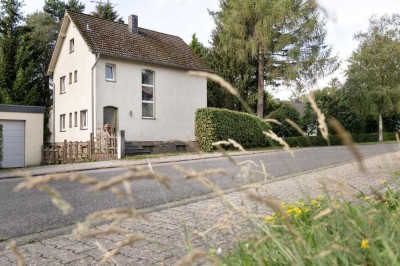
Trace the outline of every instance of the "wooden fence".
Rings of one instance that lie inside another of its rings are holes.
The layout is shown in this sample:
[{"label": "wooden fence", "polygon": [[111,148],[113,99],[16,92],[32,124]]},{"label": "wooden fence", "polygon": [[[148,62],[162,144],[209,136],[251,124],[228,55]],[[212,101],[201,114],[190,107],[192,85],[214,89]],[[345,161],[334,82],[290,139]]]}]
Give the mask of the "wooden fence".
[{"label": "wooden fence", "polygon": [[90,140],[86,142],[75,142],[64,140],[63,143],[48,144],[42,148],[42,164],[64,164],[84,161],[88,160],[92,161],[113,159],[117,158],[117,134],[109,134],[102,130],[97,132],[96,138],[91,133]]}]

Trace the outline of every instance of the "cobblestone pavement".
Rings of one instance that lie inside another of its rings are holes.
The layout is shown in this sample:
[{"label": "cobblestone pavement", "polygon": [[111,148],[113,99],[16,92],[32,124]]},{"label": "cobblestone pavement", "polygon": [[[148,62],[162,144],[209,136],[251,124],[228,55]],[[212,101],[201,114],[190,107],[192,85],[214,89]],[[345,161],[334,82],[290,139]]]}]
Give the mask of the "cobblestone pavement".
[{"label": "cobblestone pavement", "polygon": [[[221,248],[223,253],[230,249],[239,241],[243,240],[257,230],[238,212],[230,212],[218,197],[147,214],[148,220],[129,220],[122,223],[121,227],[127,229],[133,233],[144,233],[150,240],[141,241],[125,248],[105,265],[172,265],[188,253],[190,249],[202,249],[206,251]],[[329,188],[330,193],[342,198],[351,199],[361,191],[367,194],[371,194],[371,189],[382,189],[381,180],[386,179],[396,182],[392,177],[394,172],[400,170],[400,152],[370,158],[364,161],[366,172],[361,172],[357,163],[349,163],[278,180],[266,181],[262,186],[268,193],[274,196],[280,201],[290,202],[301,198],[314,197]],[[73,234],[54,237],[18,247],[27,265],[95,265],[101,260],[104,253],[98,249],[98,245],[105,249],[112,250],[123,237],[117,234],[99,237],[87,240],[77,240]],[[249,188],[224,195],[226,199],[238,206],[243,206],[259,219],[265,216],[268,210],[260,204],[249,200],[247,196],[249,192],[255,192],[255,188]],[[0,265],[16,265],[16,259],[9,251],[1,251],[0,256]],[[105,224],[96,229],[105,228]],[[197,264],[207,263],[201,261]]]}]

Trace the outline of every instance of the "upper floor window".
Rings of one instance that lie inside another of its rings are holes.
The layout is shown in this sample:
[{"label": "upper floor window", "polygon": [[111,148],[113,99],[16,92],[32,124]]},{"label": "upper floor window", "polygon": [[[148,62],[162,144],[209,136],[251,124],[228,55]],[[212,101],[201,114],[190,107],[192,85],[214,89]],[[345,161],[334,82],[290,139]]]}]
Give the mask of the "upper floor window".
[{"label": "upper floor window", "polygon": [[64,76],[60,78],[60,91],[61,95],[63,93],[65,93],[65,76]]},{"label": "upper floor window", "polygon": [[69,52],[72,53],[74,52],[74,39],[71,39],[70,41]]},{"label": "upper floor window", "polygon": [[115,75],[116,77],[115,72],[115,65],[110,64],[106,64],[106,81],[114,81],[116,80]]},{"label": "upper floor window", "polygon": [[81,129],[88,129],[88,111],[86,110],[84,110],[80,112],[80,121]]},{"label": "upper floor window", "polygon": [[77,70],[75,70],[74,73],[74,83],[76,83],[78,79],[77,76]]},{"label": "upper floor window", "polygon": [[149,70],[142,70],[142,117],[145,118],[154,118],[154,72]]},{"label": "upper floor window", "polygon": [[70,72],[69,75],[69,84],[72,84],[72,72]]}]

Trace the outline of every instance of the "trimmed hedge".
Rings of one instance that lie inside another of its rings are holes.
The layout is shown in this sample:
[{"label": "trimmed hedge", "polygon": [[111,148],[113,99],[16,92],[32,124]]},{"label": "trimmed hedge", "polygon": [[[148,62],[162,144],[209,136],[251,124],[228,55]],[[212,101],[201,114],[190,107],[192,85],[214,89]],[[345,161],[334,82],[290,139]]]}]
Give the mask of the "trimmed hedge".
[{"label": "trimmed hedge", "polygon": [[200,148],[208,152],[212,151],[213,149],[212,143],[223,140],[232,139],[238,142],[245,148],[250,148],[267,147],[270,143],[263,133],[263,131],[267,131],[271,129],[269,125],[262,121],[256,116],[246,113],[217,108],[203,108],[196,111],[195,122],[195,131],[196,141]]},{"label": "trimmed hedge", "polygon": [[[285,141],[292,147],[302,147],[323,146],[328,146],[327,141],[321,136],[310,136],[306,137],[303,136],[299,137],[295,137],[285,138]],[[356,134],[352,135],[353,141],[356,143],[360,143],[377,142],[379,137],[379,133],[373,133],[371,134]],[[329,135],[330,145],[341,145],[342,143],[340,137],[336,135]],[[385,141],[392,141],[396,140],[396,133],[391,132],[387,132],[382,134]]]},{"label": "trimmed hedge", "polygon": [[1,167],[1,163],[3,159],[3,127],[0,123],[0,169]]}]

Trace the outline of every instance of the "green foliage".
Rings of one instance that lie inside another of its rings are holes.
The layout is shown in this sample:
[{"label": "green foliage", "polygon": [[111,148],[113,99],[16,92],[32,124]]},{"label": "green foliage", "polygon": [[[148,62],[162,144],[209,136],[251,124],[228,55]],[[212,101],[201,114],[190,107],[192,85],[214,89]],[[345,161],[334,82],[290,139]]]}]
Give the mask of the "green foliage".
[{"label": "green foliage", "polygon": [[[376,199],[362,194],[358,203],[335,201],[323,196],[293,203],[282,203],[279,211],[265,218],[264,223],[260,225],[261,231],[258,237],[242,244],[227,257],[223,258],[224,264],[229,265],[334,265],[400,265],[400,247],[397,242],[400,237],[400,192],[391,190],[389,185],[385,185],[386,193],[377,195]],[[381,184],[387,184],[387,180],[381,180]]]},{"label": "green foliage", "polygon": [[113,21],[118,21],[120,18],[118,13],[115,9],[115,4],[112,3],[108,0],[105,2],[104,2],[101,0],[99,1],[95,1],[96,4],[95,9],[91,14],[96,17]]},{"label": "green foliage", "polygon": [[[292,147],[305,147],[324,146],[328,145],[327,141],[321,136],[301,136],[297,137],[293,137],[285,138],[285,141]],[[379,133],[373,133],[369,134],[352,134],[353,142],[358,143],[362,143],[377,142],[379,138]],[[396,141],[396,133],[392,132],[386,132],[382,135],[385,141]],[[342,145],[340,137],[336,135],[330,135],[329,137],[330,145]]]},{"label": "green foliage", "polygon": [[207,53],[208,52],[206,47],[200,42],[195,33],[192,35],[192,39],[190,43],[189,42],[189,47],[191,48],[194,53],[202,59],[203,59],[206,57]]},{"label": "green foliage", "polygon": [[232,139],[238,142],[245,148],[249,148],[264,147],[268,146],[268,141],[262,132],[270,130],[270,126],[259,119],[256,116],[245,113],[238,112],[225,109],[211,108],[203,108],[196,111],[195,133],[197,144],[205,151],[209,152],[213,150],[212,144],[218,141]]},{"label": "green foliage", "polygon": [[301,127],[302,125],[301,115],[296,109],[293,105],[287,102],[283,102],[279,108],[269,114],[267,118],[271,119],[275,119],[282,123],[282,125],[278,125],[273,123],[271,124],[273,132],[277,134],[278,136],[288,138],[286,137],[291,137],[301,135],[292,125],[288,124],[285,120],[290,119]]},{"label": "green foliage", "polygon": [[[335,118],[343,125],[346,130],[353,134],[363,133],[365,127],[366,117],[360,114],[359,114],[347,95],[340,86],[330,86],[323,89],[314,91],[314,98],[318,106],[327,118]],[[318,124],[316,115],[308,101],[305,103],[305,110],[303,118],[304,126],[304,130],[310,133],[316,131]],[[330,126],[329,128],[329,132],[334,132]]]},{"label": "green foliage", "polygon": [[78,0],[69,0],[67,3],[61,0],[45,0],[45,5],[44,3],[43,11],[47,13],[53,18],[55,23],[61,23],[63,17],[66,9],[69,10],[77,12],[83,12],[85,8],[85,5]]},{"label": "green foliage", "polygon": [[0,89],[1,103],[12,104],[12,91],[13,83],[16,77],[17,73],[16,65],[15,65],[18,47],[18,42],[20,29],[19,25],[23,18],[21,9],[23,1],[15,0],[8,0],[4,1],[1,1],[0,6]]},{"label": "green foliage", "polygon": [[1,163],[3,159],[3,125],[0,124],[0,169],[1,167]]},{"label": "green foliage", "polygon": [[[366,115],[372,115],[378,118],[381,122],[383,117],[394,115],[400,112],[400,77],[398,67],[400,64],[400,15],[396,14],[391,16],[373,17],[370,20],[370,26],[367,32],[357,34],[355,37],[359,41],[359,45],[350,58],[348,67],[346,71],[347,80],[345,88],[349,96],[359,113]],[[382,123],[379,124],[379,132],[383,131]]]},{"label": "green foliage", "polygon": [[258,99],[257,110],[258,115],[262,117],[263,113],[264,79],[267,79],[267,85],[274,85],[278,79],[288,82],[299,80],[315,83],[319,76],[336,68],[336,58],[330,58],[331,48],[323,44],[326,34],[325,23],[320,17],[320,13],[315,1],[309,1],[275,0],[271,1],[255,0],[220,0],[220,11],[212,13],[217,26],[215,34],[218,39],[223,52],[233,55],[238,62],[251,63],[255,69],[252,76],[256,78],[257,82],[256,99]]}]

